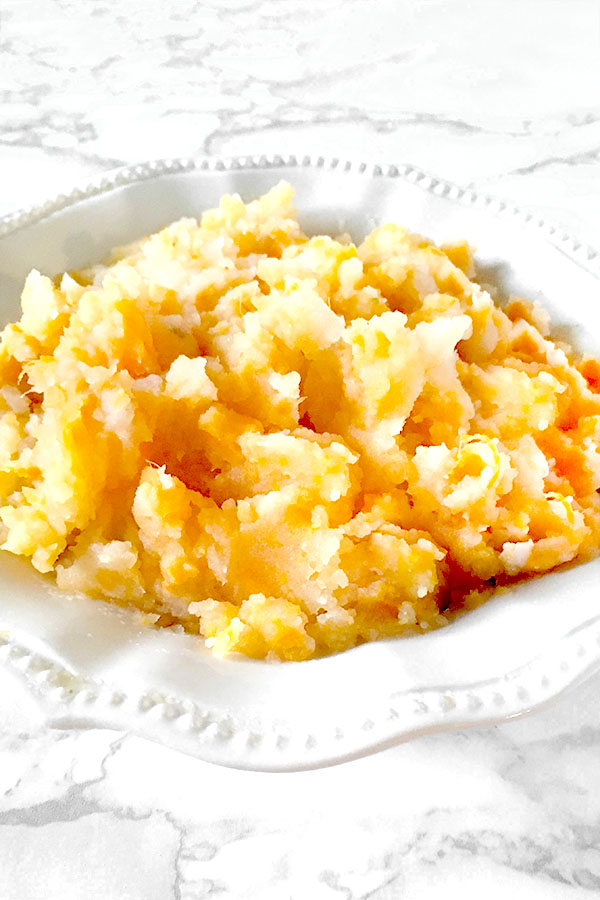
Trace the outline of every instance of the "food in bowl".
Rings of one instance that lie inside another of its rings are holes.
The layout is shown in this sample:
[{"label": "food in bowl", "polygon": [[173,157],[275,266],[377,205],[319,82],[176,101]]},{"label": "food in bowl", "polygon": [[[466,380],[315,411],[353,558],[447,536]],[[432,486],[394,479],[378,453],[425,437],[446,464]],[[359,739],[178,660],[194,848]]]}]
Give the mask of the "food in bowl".
[{"label": "food in bowl", "polygon": [[492,588],[597,554],[600,532],[600,363],[550,338],[548,317],[538,305],[514,297],[502,308],[474,278],[473,253],[466,243],[439,246],[392,223],[375,229],[356,247],[348,237],[305,237],[296,218],[291,185],[283,182],[247,206],[234,194],[197,220],[185,218],[112,254],[103,264],[51,279],[33,270],[23,287],[21,320],[4,328],[0,350],[0,537],[3,549],[29,558],[40,572],[54,572],[59,588],[137,607],[149,623],[198,633],[216,654],[238,652],[253,657],[304,660],[379,638],[425,631],[445,624],[457,611],[478,604]]}]

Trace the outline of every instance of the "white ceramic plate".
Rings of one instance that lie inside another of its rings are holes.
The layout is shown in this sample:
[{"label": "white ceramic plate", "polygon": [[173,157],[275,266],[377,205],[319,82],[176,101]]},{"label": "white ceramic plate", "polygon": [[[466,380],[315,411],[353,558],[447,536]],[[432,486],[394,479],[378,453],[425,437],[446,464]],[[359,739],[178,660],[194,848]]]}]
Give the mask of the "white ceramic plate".
[{"label": "white ceramic plate", "polygon": [[[309,662],[276,664],[237,659],[216,660],[192,637],[142,627],[137,616],[98,602],[63,596],[24,562],[4,553],[0,558],[0,675],[11,687],[1,690],[37,721],[56,727],[108,727],[129,730],[219,764],[252,769],[287,770],[314,767],[358,756],[425,732],[500,721],[540,705],[600,667],[600,560],[531,581],[500,596],[446,628],[427,635],[368,644],[333,657]],[[376,224],[395,220],[441,241],[464,237],[477,247],[481,278],[543,302],[580,348],[600,350],[600,259],[592,250],[512,207],[463,190],[408,167],[381,167],[335,160],[263,158],[222,161],[165,161],[120,171],[41,208],[0,220],[0,316],[5,322],[17,317],[20,286],[32,266],[50,274],[98,261],[112,247],[149,232],[183,215],[196,215],[231,190],[251,199],[284,177],[295,185],[301,221],[306,231],[350,232],[359,238]]]}]

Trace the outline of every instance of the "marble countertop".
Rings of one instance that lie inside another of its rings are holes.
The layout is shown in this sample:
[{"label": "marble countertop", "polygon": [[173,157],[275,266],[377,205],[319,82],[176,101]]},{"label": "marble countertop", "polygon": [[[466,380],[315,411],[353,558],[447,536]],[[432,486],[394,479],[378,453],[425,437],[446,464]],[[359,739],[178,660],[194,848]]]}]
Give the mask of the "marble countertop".
[{"label": "marble countertop", "polygon": [[[321,153],[382,162],[407,162],[530,208],[592,246],[600,247],[600,12],[596,0],[486,0],[477,4],[456,0],[221,0],[125,1],[118,4],[103,0],[2,0],[0,7],[0,214],[38,202],[118,165],[164,156],[271,153]],[[600,890],[600,674],[532,716],[494,727],[421,738],[370,758],[319,771],[280,775],[238,772],[213,767],[131,736],[102,731],[29,733],[17,710],[0,716],[0,896],[5,900],[100,898],[104,900],[251,900],[380,900],[454,897],[582,898]]]}]

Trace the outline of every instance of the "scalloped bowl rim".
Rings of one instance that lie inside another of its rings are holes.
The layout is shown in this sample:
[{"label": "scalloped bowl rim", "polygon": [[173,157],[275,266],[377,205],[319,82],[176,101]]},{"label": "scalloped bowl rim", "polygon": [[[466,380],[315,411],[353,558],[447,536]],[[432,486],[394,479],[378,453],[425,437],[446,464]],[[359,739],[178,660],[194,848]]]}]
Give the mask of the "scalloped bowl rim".
[{"label": "scalloped bowl rim", "polygon": [[[185,696],[102,680],[54,657],[38,636],[34,641],[15,619],[0,636],[0,666],[14,674],[23,688],[23,702],[44,724],[54,727],[107,727],[128,730],[212,762],[242,768],[276,771],[315,768],[363,755],[420,734],[503,721],[543,705],[600,668],[600,614],[593,611],[553,641],[534,659],[487,679],[412,687],[407,691],[389,691],[369,716],[352,716],[351,708],[338,721],[320,720],[295,726],[264,713],[244,718],[222,706],[212,709]],[[320,157],[272,156],[161,160],[122,168],[89,181],[83,186],[38,206],[0,218],[0,247],[2,239],[90,199],[152,179],[194,173],[261,172],[281,169],[344,173],[374,179],[380,178],[406,182],[429,194],[515,221],[539,236],[589,276],[600,277],[600,255],[547,222],[511,204],[464,189],[410,165],[382,165]],[[364,655],[371,663],[395,642],[381,641],[329,659],[320,671],[331,670],[332,661]],[[498,615],[500,596],[463,618],[487,621]],[[97,604],[109,625],[119,627],[123,611]],[[163,638],[168,652],[194,639],[172,633]],[[245,674],[258,665],[277,671],[272,664],[233,661]],[[587,564],[577,568],[593,581],[596,566]],[[323,660],[282,666],[316,668]],[[551,577],[563,578],[571,591],[569,571]],[[425,643],[436,640],[433,634],[413,639]]]}]

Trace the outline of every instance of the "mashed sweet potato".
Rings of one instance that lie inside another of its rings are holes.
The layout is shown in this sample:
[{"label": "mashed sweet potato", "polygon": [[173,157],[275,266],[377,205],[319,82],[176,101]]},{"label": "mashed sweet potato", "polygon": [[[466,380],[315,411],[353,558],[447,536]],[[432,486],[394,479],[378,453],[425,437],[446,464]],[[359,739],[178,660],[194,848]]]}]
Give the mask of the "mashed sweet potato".
[{"label": "mashed sweet potato", "polygon": [[39,572],[56,572],[58,587],[138,607],[150,622],[198,633],[215,652],[301,660],[386,636],[413,633],[444,624],[453,610],[472,603],[491,586],[596,554],[600,533],[600,365],[549,339],[548,319],[539,307],[517,298],[501,309],[475,281],[471,249],[464,243],[439,248],[395,224],[376,228],[357,248],[348,238],[304,237],[294,213],[291,186],[283,183],[249,205],[230,195],[198,221],[186,218],[116,253],[104,264],[53,280],[33,271],[24,283],[21,321],[4,328],[0,352],[0,538],[4,549],[30,558]]}]

